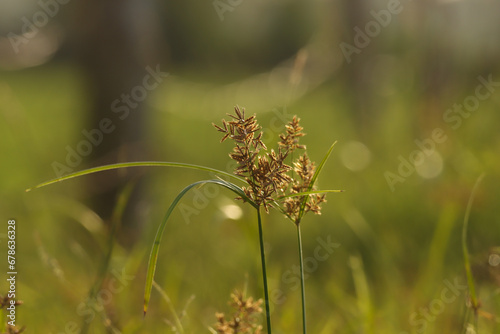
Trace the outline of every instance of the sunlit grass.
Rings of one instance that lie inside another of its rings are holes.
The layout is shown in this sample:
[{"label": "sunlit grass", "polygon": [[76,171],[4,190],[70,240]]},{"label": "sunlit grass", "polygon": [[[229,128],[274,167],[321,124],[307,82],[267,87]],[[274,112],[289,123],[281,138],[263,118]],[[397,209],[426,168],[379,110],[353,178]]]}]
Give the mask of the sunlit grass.
[{"label": "sunlit grass", "polygon": [[[478,126],[473,118],[451,135],[446,145],[438,148],[445,160],[444,172],[435,179],[425,180],[414,174],[392,194],[383,177],[384,171],[397,169],[397,155],[408,155],[414,147],[412,134],[408,134],[409,142],[395,133],[409,133],[412,122],[410,98],[399,94],[371,137],[361,140],[372,152],[372,162],[363,171],[353,172],[342,166],[339,156],[333,155],[321,176],[319,187],[330,184],[347,191],[340,196],[331,196],[321,217],[309,217],[303,228],[304,257],[314,256],[317,237],[330,234],[342,246],[306,280],[309,310],[310,333],[357,333],[366,319],[358,307],[361,299],[357,296],[349,261],[351,256],[360,256],[371,299],[376,302],[373,313],[376,332],[398,333],[417,329],[409,323],[409,315],[439,297],[445,280],[459,276],[465,284],[461,243],[461,222],[475,179],[484,170],[488,176],[478,190],[470,218],[468,241],[472,270],[495,268],[482,266],[490,248],[498,245],[500,220],[496,217],[500,178],[499,135]],[[106,244],[107,236],[104,232],[90,233],[72,216],[54,208],[62,195],[78,202],[83,180],[62,183],[40,192],[23,193],[25,189],[54,176],[50,163],[65,156],[64,147],[80,140],[74,136],[83,128],[73,116],[83,110],[74,74],[56,66],[44,72],[27,71],[21,76],[2,76],[21,102],[28,122],[1,122],[0,126],[6,138],[0,146],[3,156],[8,158],[0,167],[2,178],[0,211],[6,216],[13,216],[21,222],[19,234],[19,259],[23,274],[19,276],[20,298],[26,302],[19,310],[19,324],[26,324],[29,331],[60,333],[71,320],[80,326],[84,318],[77,313],[77,307],[88,295],[104,256],[99,250]],[[250,221],[251,210],[243,208],[244,217],[237,221],[227,218],[220,210],[219,200],[235,197],[228,191],[222,191],[188,224],[172,225],[159,256],[169,264],[158,268],[158,283],[167,291],[177,312],[181,312],[192,294],[195,298],[186,309],[185,332],[203,333],[213,323],[215,310],[224,308],[229,293],[244,281],[245,273],[258,278],[259,263],[247,253],[258,254],[258,248],[252,239],[257,231]],[[151,214],[145,224],[144,239],[130,255],[118,246],[111,261],[113,268],[127,267],[136,278],[122,293],[116,295],[112,307],[118,313],[123,333],[168,332],[170,327],[162,319],[173,321],[170,311],[159,295],[151,297],[150,317],[142,318],[142,300],[149,243],[167,205],[184,186],[180,179],[186,177],[194,182],[199,176],[198,171],[183,172],[179,170],[160,171],[153,171]],[[308,135],[304,140],[314,157],[321,157],[327,145],[322,138],[331,132],[339,142],[334,150],[341,151],[342,145],[352,139],[360,140],[340,89],[328,84],[289,106],[290,113],[300,114]],[[182,136],[183,128],[192,123],[189,116],[172,113],[167,109],[154,115],[154,130],[151,134],[157,144],[157,154],[171,161],[187,161],[224,170],[226,149],[217,144],[218,135],[203,122],[196,122],[195,131],[205,138],[201,158],[194,155],[195,145]],[[294,290],[280,278],[294,263],[281,260],[296,253],[294,231],[282,231],[287,225],[277,213],[263,219],[270,249],[268,264],[277,280],[270,282],[271,291],[277,287],[286,292],[286,301],[275,307],[276,326],[298,333],[302,327],[296,307],[300,300],[299,290]],[[482,302],[481,309],[493,315],[492,319],[479,316],[480,333],[495,333],[498,327],[499,306],[496,280],[489,276],[480,276],[476,283],[478,300]],[[445,309],[428,328],[429,333],[455,329],[465,315],[465,294]],[[491,126],[498,123],[498,115],[492,105],[485,105],[475,117]],[[45,86],[46,75],[54,69],[63,73],[52,78],[59,90],[61,96],[45,99],[54,88]],[[230,240],[225,244],[212,245],[191,232],[194,226],[203,235]],[[98,315],[91,324],[94,333],[107,332]],[[205,109],[193,101],[190,106],[193,115]],[[187,90],[182,98],[196,101],[198,97]],[[249,288],[253,295],[258,295],[259,285],[250,283]],[[59,280],[57,267],[64,273],[65,281]],[[396,122],[389,116],[396,115],[405,122]],[[184,202],[189,205],[194,197],[188,195]],[[176,219],[182,220],[182,215],[175,210]],[[177,252],[180,248],[188,248],[187,253]],[[228,99],[226,107],[237,103]],[[267,120],[272,119],[270,104]],[[201,257],[212,260],[210,266]],[[231,253],[227,260],[221,255]]]}]

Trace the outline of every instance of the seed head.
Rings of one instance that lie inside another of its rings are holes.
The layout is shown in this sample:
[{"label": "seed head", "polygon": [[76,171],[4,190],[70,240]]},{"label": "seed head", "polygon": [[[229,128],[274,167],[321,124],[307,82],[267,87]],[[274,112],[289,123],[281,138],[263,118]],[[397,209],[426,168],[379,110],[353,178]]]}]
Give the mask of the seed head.
[{"label": "seed head", "polygon": [[[286,163],[287,158],[297,149],[306,149],[305,145],[300,144],[300,137],[304,136],[303,129],[300,125],[300,118],[295,116],[285,127],[287,133],[280,134],[277,151],[273,150],[260,155],[260,151],[267,151],[267,146],[261,141],[262,135],[261,128],[258,124],[255,115],[245,118],[245,109],[235,106],[234,115],[228,114],[232,120],[222,120],[222,126],[213,124],[216,129],[224,134],[221,140],[232,139],[235,146],[229,156],[238,164],[234,173],[245,178],[248,185],[242,188],[246,196],[258,205],[262,205],[267,212],[280,196],[299,193],[314,190],[311,184],[315,169],[315,165],[309,159],[306,152],[293,162],[293,168]],[[320,204],[326,201],[325,195],[312,194],[302,196],[288,197],[283,201],[283,212],[298,224],[300,214],[310,211],[320,215]],[[302,213],[300,212],[306,196],[308,196]]]},{"label": "seed head", "polygon": [[215,315],[217,319],[216,328],[217,333],[222,334],[234,334],[238,333],[245,334],[262,334],[262,326],[255,323],[255,316],[262,313],[261,303],[262,305],[262,298],[255,302],[252,297],[246,298],[237,289],[231,296],[232,301],[229,303],[234,310],[235,311],[232,318],[228,320],[225,319],[224,313],[217,312]]}]

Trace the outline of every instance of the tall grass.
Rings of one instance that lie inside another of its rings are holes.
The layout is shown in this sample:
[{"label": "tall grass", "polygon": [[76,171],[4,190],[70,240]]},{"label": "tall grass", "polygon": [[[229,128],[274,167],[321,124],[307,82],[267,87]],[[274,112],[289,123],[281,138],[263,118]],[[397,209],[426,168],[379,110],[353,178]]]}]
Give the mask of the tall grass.
[{"label": "tall grass", "polygon": [[[262,132],[258,133],[260,129],[255,116],[245,117],[245,110],[235,106],[235,115],[229,115],[232,119],[228,121],[223,120],[222,126],[213,125],[224,135],[221,141],[232,139],[236,145],[229,156],[239,164],[234,174],[208,167],[184,163],[151,161],[119,163],[87,169],[41,183],[25,191],[29,191],[76,177],[104,171],[123,168],[152,166],[177,167],[207,171],[218,175],[217,179],[198,181],[186,186],[171,203],[162,221],[158,227],[149,258],[144,297],[144,316],[146,314],[151,296],[158,259],[159,250],[166,225],[174,209],[183,197],[192,189],[208,184],[213,184],[228,189],[237,195],[237,199],[250,204],[256,210],[259,235],[259,242],[266,317],[267,333],[272,334],[272,327],[263,229],[261,215],[262,210],[268,212],[272,208],[277,209],[296,225],[297,231],[297,239],[299,256],[301,288],[303,333],[307,333],[306,300],[301,230],[300,229],[302,217],[308,212],[319,214],[327,192],[341,192],[337,190],[316,190],[315,183],[335,144],[331,146],[318,166],[311,162],[305,153],[292,163],[293,167],[286,163],[288,156],[298,149],[305,150],[305,146],[298,143],[303,134],[298,118],[294,117],[286,127],[286,133],[281,134],[277,149],[262,154],[260,150],[267,151],[267,147],[262,141]],[[110,246],[101,271],[90,293],[90,297],[94,296],[102,283],[112,252],[113,238],[130,191],[125,191],[117,207],[116,219],[110,237]],[[177,330],[182,333],[183,329],[178,317],[175,317]],[[234,179],[244,184],[244,187],[228,181],[222,177]],[[82,328],[84,333],[89,329],[85,323]],[[167,296],[163,291],[159,290],[162,295]]]}]

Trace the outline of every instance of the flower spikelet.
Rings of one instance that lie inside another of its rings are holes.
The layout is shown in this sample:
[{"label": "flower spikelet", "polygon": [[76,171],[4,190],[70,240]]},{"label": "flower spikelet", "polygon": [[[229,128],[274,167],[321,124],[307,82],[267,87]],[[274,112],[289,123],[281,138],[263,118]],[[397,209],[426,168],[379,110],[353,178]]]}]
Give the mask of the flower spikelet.
[{"label": "flower spikelet", "polygon": [[273,195],[279,192],[283,192],[286,188],[291,179],[287,174],[292,168],[284,163],[288,153],[279,149],[277,153],[273,150],[269,153],[263,155],[259,155],[261,150],[267,150],[266,145],[261,141],[262,135],[261,128],[257,123],[255,115],[246,118],[244,108],[240,109],[237,105],[234,115],[228,114],[232,119],[231,121],[222,120],[222,126],[214,125],[218,131],[223,133],[224,135],[221,141],[225,141],[228,137],[234,141],[235,146],[229,156],[238,163],[235,174],[244,177],[248,184],[243,190],[248,197],[258,205],[262,205],[267,213],[273,201]]},{"label": "flower spikelet", "polygon": [[[306,153],[301,154],[297,160],[293,162],[293,152],[298,149],[305,150],[307,146],[300,144],[300,138],[304,136],[303,128],[300,124],[300,118],[294,116],[292,120],[285,126],[286,132],[279,135],[278,150],[271,149],[269,153],[265,144],[261,141],[262,135],[261,128],[258,124],[255,115],[245,118],[245,109],[235,106],[234,115],[228,114],[232,120],[222,120],[222,126],[213,124],[216,129],[223,134],[221,142],[229,138],[233,141],[235,146],[229,156],[238,163],[234,174],[244,177],[247,183],[242,189],[247,197],[259,206],[263,206],[266,211],[279,199],[284,196],[282,211],[298,225],[302,215],[309,211],[320,215],[320,204],[326,201],[325,195],[313,194],[289,197],[285,196],[316,190],[311,185],[315,170],[315,165],[309,159]],[[292,159],[293,168],[285,162]],[[259,153],[266,150],[264,154]]]},{"label": "flower spikelet", "polygon": [[215,315],[217,319],[216,328],[217,333],[222,334],[262,334],[262,326],[255,323],[255,317],[262,313],[261,303],[262,305],[262,298],[255,302],[252,297],[245,298],[242,293],[236,290],[231,296],[232,301],[230,303],[231,306],[235,311],[231,319],[226,320],[224,314],[219,312]]},{"label": "flower spikelet", "polygon": [[[294,172],[299,176],[293,182],[290,192],[292,194],[296,194],[313,190],[315,190],[315,186],[310,189],[310,187],[315,170],[315,165],[313,162],[312,163],[305,152],[294,164]],[[291,197],[286,198],[284,203],[285,207],[285,213],[295,221],[299,218],[300,208],[305,196],[309,196],[304,209],[304,213],[311,211],[316,214],[321,214],[321,210],[320,203],[326,202],[325,195],[315,194],[310,194],[310,195]]]},{"label": "flower spikelet", "polygon": [[301,127],[299,123],[301,118],[294,116],[291,122],[285,126],[287,133],[279,135],[281,140],[278,144],[283,147],[290,152],[292,152],[296,149],[306,149],[306,145],[299,145],[299,138],[305,135],[302,131],[304,127]]}]

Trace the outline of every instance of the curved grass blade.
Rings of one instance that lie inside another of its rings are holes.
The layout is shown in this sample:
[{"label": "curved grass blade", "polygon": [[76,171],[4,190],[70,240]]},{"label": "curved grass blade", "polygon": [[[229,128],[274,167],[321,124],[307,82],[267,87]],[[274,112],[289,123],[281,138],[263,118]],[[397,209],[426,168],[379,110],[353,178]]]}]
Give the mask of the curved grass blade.
[{"label": "curved grass blade", "polygon": [[282,199],[292,197],[297,197],[315,194],[326,193],[337,193],[344,192],[344,190],[314,190],[316,191],[311,191],[295,193],[281,196],[277,199]]},{"label": "curved grass blade", "polygon": [[[308,188],[308,191],[311,191],[316,181],[326,162],[331,154],[334,147],[337,142],[336,140],[331,146],[316,169],[314,173]],[[302,202],[299,213],[298,218],[299,222],[304,213],[305,208],[307,202],[308,196],[305,196]]]},{"label": "curved grass blade", "polygon": [[168,167],[177,167],[184,168],[201,170],[215,173],[216,174],[227,176],[240,181],[245,182],[243,178],[227,172],[212,168],[198,165],[184,163],[172,162],[150,161],[142,161],[138,162],[132,162],[111,164],[87,169],[73,173],[57,178],[47,181],[41,183],[33,187],[26,189],[26,192],[52,184],[62,181],[81,176],[99,172],[104,171],[118,169],[122,168],[139,167],[153,166]]},{"label": "curved grass blade", "polygon": [[232,191],[256,208],[258,207],[251,199],[247,197],[243,190],[237,186],[229,182],[219,179],[215,180],[205,180],[196,182],[189,185],[182,190],[172,202],[158,228],[151,252],[148,265],[144,299],[144,315],[146,314],[151,295],[158,254],[162,236],[169,218],[174,209],[181,199],[188,191],[194,187],[204,185],[202,184],[211,183],[216,184],[224,187]]},{"label": "curved grass blade", "polygon": [[335,145],[336,145],[337,141],[335,141],[331,146],[323,158],[321,162],[318,166],[311,180],[309,187],[311,190],[315,183],[317,178],[322,170],[325,164],[332,152]]},{"label": "curved grass blade", "polygon": [[483,178],[485,174],[484,173],[479,176],[474,185],[470,196],[468,202],[464,218],[464,222],[462,230],[462,248],[464,259],[464,263],[468,286],[469,290],[470,298],[471,305],[474,312],[475,318],[477,321],[477,314],[479,307],[479,302],[477,298],[474,279],[471,268],[467,243],[467,235],[468,223],[471,209],[472,205],[477,189]]}]

